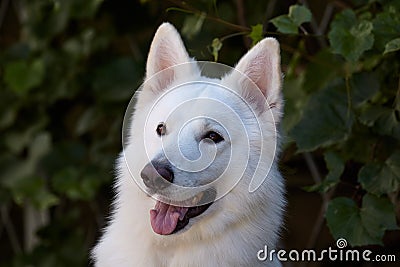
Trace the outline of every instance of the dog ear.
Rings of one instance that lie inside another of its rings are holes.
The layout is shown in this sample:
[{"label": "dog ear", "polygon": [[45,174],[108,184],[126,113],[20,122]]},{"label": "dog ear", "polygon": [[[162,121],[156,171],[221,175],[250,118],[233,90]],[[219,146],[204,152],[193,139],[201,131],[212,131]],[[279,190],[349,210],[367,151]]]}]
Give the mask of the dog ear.
[{"label": "dog ear", "polygon": [[148,56],[146,68],[146,81],[154,93],[158,93],[165,89],[176,79],[183,77],[188,77],[193,71],[193,64],[184,64],[183,66],[171,68],[174,66],[192,61],[185,49],[182,39],[176,29],[170,23],[163,23],[158,29],[153,39]]},{"label": "dog ear", "polygon": [[[239,88],[241,95],[251,104],[255,107],[257,111],[263,112],[266,108],[275,109],[272,111],[280,111],[282,105],[281,92],[281,87],[282,77],[280,65],[280,53],[279,44],[277,40],[273,38],[265,38],[248,51],[241,59],[236,66],[234,71],[226,78],[233,88]],[[235,82],[236,86],[231,84]],[[239,87],[237,85],[239,83]]]}]

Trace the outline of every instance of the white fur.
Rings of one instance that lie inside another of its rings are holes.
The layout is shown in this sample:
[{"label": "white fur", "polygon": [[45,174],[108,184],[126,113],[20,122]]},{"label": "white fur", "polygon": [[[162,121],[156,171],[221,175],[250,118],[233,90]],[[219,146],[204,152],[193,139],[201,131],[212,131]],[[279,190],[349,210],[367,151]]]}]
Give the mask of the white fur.
[{"label": "white fur", "polygon": [[[262,149],[266,151],[268,158],[272,160],[274,156],[273,148],[278,144],[267,138],[275,133],[275,126],[280,120],[282,105],[279,45],[275,39],[266,38],[253,47],[239,62],[235,71],[219,80],[200,77],[199,70],[192,66],[182,65],[181,70],[169,68],[174,65],[193,61],[189,57],[177,32],[172,25],[165,23],[158,29],[151,46],[147,63],[146,84],[137,99],[129,143],[117,162],[116,198],[113,205],[113,213],[101,239],[94,249],[92,254],[96,267],[172,266],[280,266],[280,262],[262,262],[257,260],[257,252],[266,245],[272,249],[276,248],[282,223],[282,215],[285,204],[283,180],[279,172],[275,158],[269,173],[265,162],[259,165],[267,177],[259,189],[250,194],[248,190],[251,177],[248,173],[257,167],[253,160],[254,155],[250,155],[250,165],[243,178],[228,194],[211,205],[209,209],[199,216],[191,219],[189,224],[180,232],[166,236],[154,234],[150,224],[149,211],[155,206],[155,201],[140,190],[131,175],[138,176],[140,171],[159,151],[160,143],[155,135],[151,135],[154,125],[163,120],[175,106],[183,101],[201,96],[218,99],[237,109],[248,131],[251,146],[260,150],[259,129],[254,128],[253,115],[233,102],[229,95],[222,93],[215,95],[212,84],[216,83],[231,88],[249,101],[257,112],[256,116],[261,122],[261,130],[268,135],[263,139],[264,145]],[[158,96],[177,85],[194,79],[209,82],[209,86],[194,85],[183,93],[167,95],[150,118],[146,117]],[[188,120],[187,116],[196,112],[212,116],[219,116],[223,122],[232,119],[217,110],[219,106],[194,105],[193,110],[179,114],[175,120]],[[234,146],[239,152],[242,144],[239,136],[235,136],[235,129],[231,129],[231,139],[229,144],[223,144],[217,149],[216,164],[224,164],[225,146]],[[201,131],[204,124],[188,124],[186,132],[187,153],[197,153],[195,149],[191,149],[191,136]],[[211,174],[209,170],[195,177],[176,174],[180,183],[186,185],[202,179],[206,179]],[[273,105],[267,110],[255,90],[259,90]],[[174,131],[164,141],[173,140]],[[273,116],[261,116],[270,110]],[[234,175],[234,169],[223,175]],[[243,79],[239,72],[244,74],[250,79]],[[150,146],[145,149],[143,139]],[[164,71],[152,79],[152,75]],[[141,129],[146,124],[150,129]]]}]

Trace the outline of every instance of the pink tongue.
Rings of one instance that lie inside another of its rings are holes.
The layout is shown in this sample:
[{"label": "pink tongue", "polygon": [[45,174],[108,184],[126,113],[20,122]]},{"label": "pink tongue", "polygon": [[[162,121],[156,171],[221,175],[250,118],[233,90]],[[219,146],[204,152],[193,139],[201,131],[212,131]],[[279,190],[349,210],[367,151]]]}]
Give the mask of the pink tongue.
[{"label": "pink tongue", "polygon": [[188,208],[184,207],[180,207],[169,205],[159,201],[157,201],[154,209],[150,210],[150,219],[152,228],[155,233],[162,235],[167,235],[172,233],[175,229],[179,219],[182,220],[187,212]]}]

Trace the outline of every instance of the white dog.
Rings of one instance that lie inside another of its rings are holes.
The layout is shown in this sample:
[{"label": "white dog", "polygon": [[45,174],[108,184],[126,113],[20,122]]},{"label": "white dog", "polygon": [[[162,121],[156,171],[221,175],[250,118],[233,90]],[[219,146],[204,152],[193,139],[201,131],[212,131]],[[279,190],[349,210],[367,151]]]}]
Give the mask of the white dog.
[{"label": "white dog", "polygon": [[[202,73],[208,66],[199,67],[198,63],[189,57],[178,33],[172,25],[164,23],[157,30],[148,56],[145,83],[136,97],[134,113],[127,114],[131,123],[123,151],[117,163],[116,197],[110,221],[92,255],[97,267],[171,266],[281,266],[279,260],[261,261],[257,258],[257,252],[265,247],[275,250],[279,237],[285,204],[283,180],[278,170],[276,157],[279,147],[276,127],[280,121],[282,108],[280,58],[279,44],[275,39],[266,38],[254,46],[239,62],[235,68],[220,78],[205,77]],[[216,68],[207,71],[212,74]]]}]

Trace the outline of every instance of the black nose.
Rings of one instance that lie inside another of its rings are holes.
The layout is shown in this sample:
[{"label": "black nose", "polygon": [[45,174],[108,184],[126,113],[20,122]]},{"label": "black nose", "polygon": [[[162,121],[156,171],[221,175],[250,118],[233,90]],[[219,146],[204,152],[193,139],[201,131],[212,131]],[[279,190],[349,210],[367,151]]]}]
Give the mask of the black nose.
[{"label": "black nose", "polygon": [[151,162],[147,164],[146,165],[141,172],[141,176],[145,185],[149,188],[156,190],[160,190],[165,188],[170,185],[173,181],[174,176],[172,170],[168,167],[170,166],[161,165],[154,163]]}]

